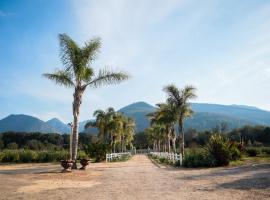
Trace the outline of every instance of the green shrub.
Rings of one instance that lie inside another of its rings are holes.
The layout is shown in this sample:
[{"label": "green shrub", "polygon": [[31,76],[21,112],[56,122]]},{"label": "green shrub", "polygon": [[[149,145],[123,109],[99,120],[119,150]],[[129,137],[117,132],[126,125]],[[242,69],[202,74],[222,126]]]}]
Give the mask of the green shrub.
[{"label": "green shrub", "polygon": [[113,161],[114,162],[118,162],[121,161],[119,162],[123,161],[127,161],[130,157],[130,155],[122,155],[121,157],[117,158],[113,158],[112,162]]},{"label": "green shrub", "polygon": [[254,157],[260,154],[261,152],[262,151],[258,148],[252,147],[247,147],[249,148],[245,148],[247,149],[245,150],[248,155],[249,156]]},{"label": "green shrub", "polygon": [[20,159],[19,152],[16,150],[5,150],[1,152],[2,156],[1,154],[1,162],[19,162],[19,157]]},{"label": "green shrub", "polygon": [[186,152],[184,157],[183,164],[184,167],[213,167],[216,165],[216,161],[214,157],[206,151],[204,150],[191,150],[193,151]]},{"label": "green shrub", "polygon": [[38,158],[38,153],[34,151],[30,150],[22,150],[17,152],[19,152],[19,162],[28,163],[32,162],[36,162]]},{"label": "green shrub", "polygon": [[[57,162],[64,159],[68,159],[69,157],[69,153],[66,151],[43,151],[23,150],[5,150],[0,153],[0,162],[20,162],[24,163],[39,162]],[[82,155],[83,155],[83,153],[79,153]]]},{"label": "green shrub", "polygon": [[209,141],[206,145],[206,149],[209,155],[211,155],[215,158],[216,162],[216,166],[226,166],[228,165],[231,158],[230,145],[229,140],[219,134],[214,134],[210,137]]},{"label": "green shrub", "polygon": [[262,142],[254,141],[253,144],[254,147],[262,147],[263,145],[263,143]]},{"label": "green shrub", "polygon": [[264,147],[261,149],[262,153],[264,153],[270,155],[270,147]]},{"label": "green shrub", "polygon": [[84,147],[84,151],[85,151],[87,155],[89,155],[90,158],[94,158],[96,162],[98,162],[102,161],[106,159],[106,153],[108,153],[110,149],[110,146],[106,144],[100,143],[91,143],[93,144],[85,145]]},{"label": "green shrub", "polygon": [[240,145],[236,142],[230,142],[229,148],[230,154],[230,160],[236,161],[234,160],[239,160],[242,156],[241,149],[242,151],[242,146]]},{"label": "green shrub", "polygon": [[13,150],[18,149],[18,147],[17,143],[13,142],[10,143],[6,145],[8,146],[5,148]]}]

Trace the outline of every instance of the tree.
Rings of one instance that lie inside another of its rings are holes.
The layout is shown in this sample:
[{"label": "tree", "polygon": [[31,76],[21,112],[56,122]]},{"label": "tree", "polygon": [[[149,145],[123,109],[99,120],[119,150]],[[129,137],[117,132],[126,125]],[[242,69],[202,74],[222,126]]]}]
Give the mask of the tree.
[{"label": "tree", "polygon": [[80,107],[82,102],[82,97],[87,87],[97,88],[97,87],[108,84],[118,83],[124,80],[128,79],[128,75],[123,72],[116,72],[105,69],[100,70],[96,75],[91,65],[95,59],[98,51],[100,49],[101,43],[99,38],[93,39],[85,43],[83,47],[80,48],[77,43],[73,40],[66,34],[59,34],[60,46],[60,53],[62,62],[65,68],[61,70],[57,70],[53,73],[49,73],[43,74],[45,77],[55,82],[60,85],[70,88],[74,88],[73,101],[73,119],[72,142],[72,152],[71,159],[75,161],[77,157],[78,139],[78,127],[80,111]]},{"label": "tree", "polygon": [[114,153],[117,145],[119,151],[124,151],[126,148],[126,146],[131,145],[131,141],[133,140],[133,136],[135,131],[135,121],[132,119],[125,116],[124,114],[116,112],[115,111],[114,109],[110,107],[106,111],[100,110],[96,110],[94,113],[94,117],[95,115],[96,119],[97,120],[88,122],[85,126],[85,128],[94,127],[98,128],[99,132],[99,134],[98,134],[100,142],[110,144],[113,149]]},{"label": "tree", "polygon": [[195,92],[196,88],[192,86],[186,86],[182,89],[178,89],[175,85],[172,84],[165,87],[164,90],[167,94],[168,95],[167,102],[169,104],[172,106],[175,113],[176,118],[178,122],[179,134],[179,144],[180,152],[183,156],[184,154],[184,129],[183,125],[185,118],[191,116],[193,112],[190,106],[189,101],[192,99],[196,98]]},{"label": "tree", "polygon": [[[168,151],[169,153],[171,149],[170,146],[170,142],[171,140],[174,136],[174,124],[176,120],[176,116],[172,106],[170,104],[162,103],[161,104],[157,104],[158,109],[154,112],[147,115],[150,117],[151,124],[155,123],[158,124],[164,125],[166,131],[167,143]],[[175,148],[175,145],[173,145],[173,148]],[[175,152],[175,149],[174,150]]]},{"label": "tree", "polygon": [[96,110],[93,115],[97,119],[94,121],[88,121],[90,122],[86,123],[85,128],[86,129],[90,127],[94,127],[98,128],[99,131],[98,136],[100,141],[106,143],[107,143],[110,141],[109,130],[110,127],[109,126],[115,114],[116,113],[114,109],[110,107],[106,111],[100,110]]}]

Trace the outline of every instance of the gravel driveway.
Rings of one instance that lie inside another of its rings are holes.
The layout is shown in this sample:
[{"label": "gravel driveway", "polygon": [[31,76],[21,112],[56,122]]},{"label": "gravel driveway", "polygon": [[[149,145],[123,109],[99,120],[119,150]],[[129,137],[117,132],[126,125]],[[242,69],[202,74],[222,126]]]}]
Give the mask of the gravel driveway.
[{"label": "gravel driveway", "polygon": [[128,162],[108,163],[101,163],[91,164],[89,168],[85,171],[78,171],[68,174],[58,173],[61,169],[58,165],[48,164],[30,164],[0,165],[0,199],[89,199],[100,200],[121,199],[125,200],[134,199],[140,200],[145,199],[165,200],[170,199],[200,199],[270,199],[270,164],[253,165],[231,168],[195,169],[177,169],[155,164],[144,155],[135,155]]}]

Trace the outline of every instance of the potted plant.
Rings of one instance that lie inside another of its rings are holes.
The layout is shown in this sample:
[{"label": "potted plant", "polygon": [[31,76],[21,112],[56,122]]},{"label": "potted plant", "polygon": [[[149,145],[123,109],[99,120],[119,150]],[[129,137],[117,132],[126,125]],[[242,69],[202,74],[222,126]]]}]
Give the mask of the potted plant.
[{"label": "potted plant", "polygon": [[84,159],[80,159],[80,164],[83,166],[79,169],[81,170],[85,170],[87,165],[89,165],[89,161],[91,161],[87,158],[82,158]]},{"label": "potted plant", "polygon": [[61,160],[61,165],[64,169],[63,168],[62,172],[72,172],[72,168],[74,161],[72,160]]}]

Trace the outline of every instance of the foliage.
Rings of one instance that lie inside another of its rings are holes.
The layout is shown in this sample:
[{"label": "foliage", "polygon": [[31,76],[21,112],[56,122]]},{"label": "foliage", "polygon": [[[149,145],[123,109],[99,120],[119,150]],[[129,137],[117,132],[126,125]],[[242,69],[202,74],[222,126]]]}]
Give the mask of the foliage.
[{"label": "foliage", "polygon": [[109,107],[106,111],[100,110],[96,110],[94,113],[94,117],[95,115],[96,119],[97,120],[88,122],[85,126],[85,128],[94,127],[98,128],[99,132],[98,137],[100,142],[102,142],[106,144],[110,144],[113,149],[114,153],[116,148],[120,151],[125,151],[128,146],[132,146],[131,142],[132,142],[134,138],[135,128],[135,122],[133,119],[129,118],[122,113],[116,112],[113,108]]},{"label": "foliage", "polygon": [[226,166],[228,165],[231,158],[230,145],[228,139],[219,134],[213,134],[210,138],[209,142],[206,144],[206,148],[207,152],[215,158],[217,167],[218,166]]},{"label": "foliage", "polygon": [[253,147],[249,147],[245,149],[245,151],[248,155],[249,156],[254,157],[260,154],[261,153],[261,149],[259,148]]},{"label": "foliage", "polygon": [[270,147],[264,147],[261,149],[262,153],[264,153],[270,155]]},{"label": "foliage", "polygon": [[205,150],[193,149],[195,150],[187,151],[185,154],[185,156],[183,162],[183,166],[186,167],[212,167],[216,166],[217,162],[215,158]]},{"label": "foliage", "polygon": [[129,160],[131,156],[127,154],[125,155],[120,156],[122,157],[114,158],[113,157],[112,162],[121,162]]},{"label": "foliage", "polygon": [[149,144],[149,141],[147,139],[147,134],[144,132],[139,132],[135,134],[134,137],[133,146],[137,149],[146,149],[152,144]]},{"label": "foliage", "polygon": [[[16,148],[22,149],[39,150],[51,150],[51,151],[55,150],[57,151],[65,149],[69,149],[69,145],[70,135],[66,134],[61,135],[61,134],[50,133],[46,134],[38,133],[13,132],[7,132],[0,134],[0,145],[2,140],[2,148],[0,147],[0,149],[4,149],[10,148],[10,143],[15,143],[17,144]],[[81,148],[86,144],[88,144],[96,141],[96,136],[86,133],[80,133],[79,136],[80,139],[79,146]]]},{"label": "foliage", "polygon": [[[0,153],[0,162],[12,162],[21,163],[40,162],[54,162],[69,158],[69,152],[67,151],[41,151],[25,150],[22,149],[18,150],[5,150],[1,152]],[[78,156],[80,158],[85,158],[86,156],[87,155],[83,152],[79,151]]]},{"label": "foliage", "polygon": [[8,146],[6,146],[8,150],[9,149],[18,149],[18,147],[17,143],[13,142],[10,143],[6,145]]},{"label": "foliage", "polygon": [[102,161],[106,159],[106,152],[107,154],[110,150],[110,146],[108,144],[100,143],[91,143],[93,144],[89,144],[84,146],[84,150],[86,153],[90,158],[94,158],[96,162],[98,162]]}]

